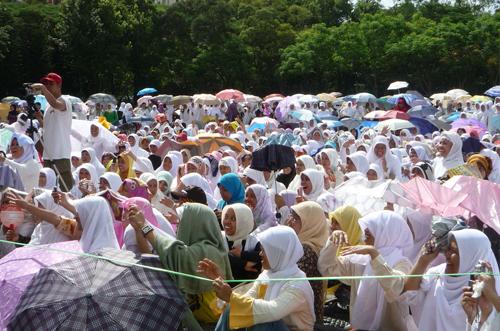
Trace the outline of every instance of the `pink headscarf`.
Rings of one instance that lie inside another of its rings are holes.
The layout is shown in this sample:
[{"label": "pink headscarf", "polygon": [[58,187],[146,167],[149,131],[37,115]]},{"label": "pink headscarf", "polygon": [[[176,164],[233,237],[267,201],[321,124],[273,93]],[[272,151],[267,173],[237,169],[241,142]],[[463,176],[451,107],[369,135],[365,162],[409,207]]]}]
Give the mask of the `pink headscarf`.
[{"label": "pink headscarf", "polygon": [[134,198],[129,198],[125,200],[122,204],[124,210],[127,210],[130,206],[134,205],[138,207],[142,212],[145,218],[148,222],[156,227],[159,227],[158,222],[155,215],[154,214],[153,209],[149,201],[141,197],[132,197]]}]

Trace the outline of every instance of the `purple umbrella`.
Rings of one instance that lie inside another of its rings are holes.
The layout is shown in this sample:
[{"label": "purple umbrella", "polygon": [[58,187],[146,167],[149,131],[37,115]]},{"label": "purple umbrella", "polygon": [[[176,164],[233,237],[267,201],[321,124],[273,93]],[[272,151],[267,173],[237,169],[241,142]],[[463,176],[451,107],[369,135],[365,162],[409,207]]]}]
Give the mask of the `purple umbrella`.
[{"label": "purple umbrella", "polygon": [[[11,316],[15,309],[22,295],[34,276],[42,268],[77,257],[75,254],[61,252],[65,251],[82,252],[81,248],[78,241],[63,242],[45,245],[24,247],[16,249],[0,259],[0,296],[2,299],[2,305],[0,305],[0,330],[5,329]],[[51,250],[46,248],[56,249],[59,251]]]},{"label": "purple umbrella", "polygon": [[476,119],[470,118],[460,118],[452,123],[452,128],[457,128],[469,126],[475,126],[483,128],[486,130],[487,130],[487,128],[483,123]]}]

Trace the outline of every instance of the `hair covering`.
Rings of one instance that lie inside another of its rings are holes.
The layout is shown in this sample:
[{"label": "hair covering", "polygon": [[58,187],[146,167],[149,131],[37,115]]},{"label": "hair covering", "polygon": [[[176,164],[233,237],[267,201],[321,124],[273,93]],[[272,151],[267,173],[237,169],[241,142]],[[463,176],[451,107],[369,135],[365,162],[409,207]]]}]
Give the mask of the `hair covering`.
[{"label": "hair covering", "polygon": [[254,181],[258,184],[265,186],[267,186],[267,184],[264,176],[262,171],[256,170],[249,167],[248,167],[244,169],[243,174],[244,176],[248,177]]},{"label": "hair covering", "polygon": [[224,219],[228,209],[232,209],[234,211],[236,220],[236,229],[234,235],[228,235],[226,232],[225,235],[230,241],[236,242],[241,241],[246,239],[249,234],[253,231],[255,225],[254,218],[252,211],[248,206],[242,203],[236,203],[225,207],[222,211],[222,216],[221,223]]},{"label": "hair covering", "polygon": [[256,198],[256,207],[252,210],[256,224],[262,231],[277,224],[274,210],[273,209],[271,199],[265,186],[258,184],[254,184],[249,186],[246,190],[251,190]]},{"label": "hair covering", "polygon": [[[161,164],[156,171],[158,173],[161,171],[167,171],[171,174],[174,179],[177,175],[177,172],[179,167],[182,163],[182,158],[177,155],[170,152],[163,158],[163,159]],[[164,167],[165,159],[168,158],[171,162],[171,167],[168,171]]]},{"label": "hair covering", "polygon": [[346,158],[350,159],[356,168],[356,171],[361,173],[366,176],[366,173],[369,169],[369,163],[367,159],[367,158],[363,152],[356,152],[347,156]]},{"label": "hair covering", "polygon": [[[90,174],[90,180],[94,185],[97,189],[98,187],[98,176],[95,168],[92,164],[88,163],[84,163],[77,168],[75,172],[79,179],[80,172],[83,168],[84,169]],[[77,186],[77,183],[75,183],[75,186]]]},{"label": "hair covering", "polygon": [[313,201],[305,201],[291,207],[291,208],[300,218],[302,226],[298,236],[299,239],[302,244],[309,245],[318,255],[322,248],[323,248],[327,241],[329,233],[328,226],[323,209],[319,204]]},{"label": "hair covering", "polygon": [[44,175],[46,179],[46,185],[40,188],[51,190],[57,185],[57,178],[55,172],[50,168],[45,167],[40,170],[40,174],[42,174]]},{"label": "hair covering", "polygon": [[123,181],[123,182],[118,192],[129,198],[136,197],[141,197],[147,199],[149,198],[149,195],[148,188],[145,183],[140,180],[136,178],[132,179],[128,178]]},{"label": "hair covering", "polygon": [[369,165],[369,170],[372,170],[376,172],[377,177],[377,181],[385,179],[384,178],[384,174],[382,168],[377,164],[373,163]]},{"label": "hair covering", "polygon": [[[465,154],[474,153],[478,153],[485,147],[478,138],[468,137],[463,141],[462,146],[462,153]],[[483,138],[484,140],[484,135]]]},{"label": "hair covering", "polygon": [[83,231],[79,241],[83,251],[86,253],[91,253],[103,248],[112,248],[119,249],[119,245],[115,233],[113,225],[113,218],[108,204],[104,198],[96,196],[91,196],[75,201],[75,207],[78,213],[79,219]]},{"label": "hair covering", "polygon": [[325,148],[321,150],[321,154],[325,154],[328,158],[330,162],[331,168],[330,170],[335,171],[337,170],[338,166],[338,154],[336,150],[332,148]]},{"label": "hair covering", "polygon": [[291,281],[268,281],[273,279],[294,278],[305,278],[306,274],[300,270],[297,264],[304,254],[302,245],[294,230],[289,227],[279,225],[257,234],[257,237],[261,244],[270,265],[270,269],[262,272],[257,279],[257,283],[265,283],[267,287],[264,298],[267,301],[277,298],[281,292],[287,288],[293,288],[300,291],[304,296],[309,306],[312,320],[315,320],[314,299],[313,292],[309,282],[305,280]]},{"label": "hair covering", "polygon": [[[419,330],[435,330],[452,331],[465,329],[466,321],[466,316],[461,305],[461,301],[463,292],[463,287],[467,286],[471,276],[440,276],[445,272],[446,264],[444,263],[428,270],[426,274],[437,274],[438,277],[431,278],[425,277],[421,286],[427,294],[424,302],[422,306],[422,313],[418,324]],[[480,231],[473,229],[464,229],[457,231],[452,231],[451,234],[456,240],[460,257],[459,268],[458,273],[469,273],[473,271],[475,266],[479,260],[490,262],[492,266],[494,275],[499,273],[498,265],[491,249],[491,244],[487,236]],[[497,294],[499,293],[500,283],[500,276],[495,276]]]},{"label": "hair covering", "polygon": [[88,153],[90,157],[90,161],[89,163],[93,165],[95,167],[97,175],[100,176],[105,172],[105,168],[99,160],[97,159],[95,150],[93,148],[89,147],[82,149],[82,152],[86,152]]},{"label": "hair covering", "polygon": [[119,175],[115,173],[111,172],[105,172],[104,174],[100,176],[100,180],[101,178],[105,180],[106,180],[111,190],[117,192],[120,187],[122,183],[122,181]]},{"label": "hair covering", "polygon": [[447,156],[446,157],[438,156],[434,159],[433,167],[434,171],[434,176],[437,178],[441,177],[446,174],[447,170],[451,169],[464,164],[462,153],[462,141],[460,137],[457,133],[449,131],[445,131],[441,133],[441,139],[446,138],[453,144]]},{"label": "hair covering", "polygon": [[136,134],[131,134],[127,137],[130,138],[130,137],[134,138],[134,145],[130,144],[130,149],[133,154],[137,157],[143,157],[147,158],[149,154],[148,153],[148,152],[140,147],[140,139],[138,135]]},{"label": "hair covering", "polygon": [[278,193],[283,199],[285,203],[286,206],[289,207],[293,206],[296,202],[297,193],[296,191],[288,190],[284,190]]},{"label": "hair covering", "polygon": [[486,177],[491,173],[492,169],[492,162],[490,159],[483,155],[479,154],[474,154],[469,157],[467,161],[467,164],[472,165],[479,166],[479,165],[484,169],[486,173]]},{"label": "hair covering", "polygon": [[334,220],[338,223],[342,231],[344,231],[347,235],[348,241],[348,245],[353,246],[362,244],[362,231],[360,226],[358,222],[361,216],[357,209],[351,206],[343,206],[338,208],[334,211],[329,214],[329,218],[331,221]]},{"label": "hair covering", "polygon": [[166,184],[168,192],[163,192],[164,194],[168,194],[170,191],[171,186],[173,181],[173,176],[167,171],[159,171],[156,176],[158,180],[158,182],[163,181],[165,181],[167,185]]},{"label": "hair covering", "polygon": [[394,175],[396,179],[401,177],[401,163],[397,156],[393,155],[390,148],[388,139],[384,136],[376,136],[373,140],[371,147],[367,154],[367,159],[369,163],[376,163],[383,168],[381,159],[375,153],[375,147],[381,144],[385,146],[385,154],[383,158],[385,158],[388,173]]},{"label": "hair covering", "polygon": [[138,157],[136,162],[134,163],[134,167],[133,167],[135,171],[138,171],[142,173],[154,173],[155,171],[152,162],[146,157]]},{"label": "hair covering", "polygon": [[294,178],[295,178],[296,174],[296,170],[295,166],[292,166],[291,168],[291,172],[288,174],[283,173],[285,172],[281,172],[277,175],[276,180],[276,181],[281,183],[287,188]]},{"label": "hair covering", "polygon": [[[403,250],[408,247],[409,243],[413,242],[411,231],[405,220],[398,214],[392,211],[384,211],[372,212],[358,220],[362,229],[368,229],[375,239],[374,245],[389,267],[392,267],[399,262],[403,260],[410,262],[403,254]],[[353,328],[357,329],[378,330],[380,325],[384,307],[385,300],[384,291],[377,279],[362,279],[357,290],[357,298],[352,310],[351,319]],[[363,276],[369,276],[374,275],[370,264],[367,258]]]},{"label": "hair covering", "polygon": [[429,162],[418,162],[411,167],[411,171],[413,171],[413,169],[417,169],[423,174],[424,178],[428,180],[433,181],[435,180],[432,166],[431,165]]},{"label": "hair covering", "polygon": [[304,196],[305,196],[307,200],[314,201],[316,201],[321,194],[325,191],[324,186],[324,173],[321,171],[314,169],[305,169],[301,174],[301,176],[306,176],[310,181],[312,185],[312,189],[310,193],[308,194],[307,195],[304,191]]},{"label": "hair covering", "polygon": [[222,176],[219,180],[218,187],[223,186],[225,190],[231,194],[231,199],[228,201],[220,200],[216,207],[221,210],[227,205],[230,205],[234,203],[243,203],[245,198],[245,190],[243,185],[240,180],[239,176],[233,173],[229,173]]},{"label": "hair covering", "polygon": [[129,156],[125,154],[120,154],[117,159],[121,159],[125,161],[125,162],[128,166],[127,170],[123,172],[121,172],[118,166],[117,173],[123,181],[124,180],[128,178],[135,178],[136,176],[133,167],[134,163],[133,159]]},{"label": "hair covering", "polygon": [[[297,158],[297,164],[299,161],[304,165],[304,169],[316,169],[316,165],[313,158],[311,156],[307,155],[303,155]],[[288,186],[289,189],[293,190],[297,190],[301,185],[301,178],[299,173],[297,173],[295,177],[292,181]]]},{"label": "hair covering", "polygon": [[[177,231],[177,240],[173,240],[165,236],[155,236],[155,242],[154,246],[159,254],[162,264],[168,269],[188,274],[195,275],[198,263],[202,259],[207,258],[215,262],[219,267],[223,275],[224,279],[232,279],[232,275],[227,250],[225,246],[215,213],[208,207],[204,205],[196,203],[186,203],[184,209]],[[183,293],[190,294],[198,294],[213,291],[211,282],[181,276],[171,275],[177,286]]]},{"label": "hair covering", "polygon": [[411,150],[415,151],[415,152],[417,156],[420,161],[429,161],[430,159],[430,158],[427,153],[427,152],[424,147],[416,145],[410,148],[410,152]]},{"label": "hair covering", "polygon": [[230,168],[231,169],[230,172],[235,173],[239,172],[238,171],[238,163],[236,159],[230,156],[225,156],[227,157],[223,157],[219,162],[218,166],[226,166]]},{"label": "hair covering", "polygon": [[33,140],[29,137],[27,135],[14,133],[12,137],[12,140],[16,140],[18,145],[23,148],[23,153],[20,158],[14,159],[15,162],[23,164],[33,159],[35,159],[36,161],[37,154]]}]

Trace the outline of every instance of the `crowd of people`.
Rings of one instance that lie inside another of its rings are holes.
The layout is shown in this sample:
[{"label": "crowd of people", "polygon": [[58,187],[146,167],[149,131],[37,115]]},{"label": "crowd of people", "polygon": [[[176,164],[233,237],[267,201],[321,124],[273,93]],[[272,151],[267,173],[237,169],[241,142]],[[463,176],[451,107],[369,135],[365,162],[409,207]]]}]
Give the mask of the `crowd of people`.
[{"label": "crowd of people", "polygon": [[[127,250],[139,254],[157,254],[166,269],[186,274],[202,276],[213,282],[172,274],[172,278],[191,308],[182,323],[186,330],[341,330],[500,330],[500,276],[498,267],[500,235],[486,225],[500,220],[479,219],[476,215],[449,217],[388,202],[381,206],[347,205],[343,191],[355,197],[360,191],[349,191],[349,182],[368,189],[386,181],[404,183],[418,177],[431,182],[444,183],[458,173],[491,183],[500,191],[500,133],[492,122],[492,114],[500,112],[500,97],[490,103],[452,103],[437,105],[443,116],[456,111],[465,117],[475,117],[489,129],[485,132],[437,131],[423,135],[413,128],[400,130],[340,127],[330,130],[325,123],[310,120],[304,121],[277,110],[278,103],[241,104],[233,100],[212,106],[196,105],[189,101],[180,106],[144,103],[135,108],[124,102],[119,107],[120,116],[105,117],[116,140],[108,139],[101,121],[94,120],[87,135],[78,134],[81,150],[72,150],[72,103],[62,93],[62,77],[51,72],[31,87],[46,96],[48,108],[35,114],[40,135],[28,136],[22,114],[3,129],[13,131],[8,150],[0,154],[1,184],[5,187],[1,206],[24,214],[24,221],[14,226],[1,225],[0,258],[16,248],[16,243],[40,245],[78,239],[83,252],[92,253],[104,248]],[[296,163],[279,169],[259,170],[252,168],[254,152],[281,137],[290,137],[289,151]],[[373,103],[298,102],[289,103],[289,112],[299,107],[320,115],[360,118],[378,107]],[[237,142],[238,147],[222,145],[202,153],[191,145],[201,133],[219,134]],[[279,127],[266,126],[250,131],[252,120],[259,117],[279,119]],[[124,127],[138,117],[154,118],[153,123],[134,126],[134,133],[126,134]],[[402,97],[393,109],[408,112],[408,105]],[[325,320],[346,322],[326,329]],[[471,278],[468,274],[479,269],[483,272]]]}]

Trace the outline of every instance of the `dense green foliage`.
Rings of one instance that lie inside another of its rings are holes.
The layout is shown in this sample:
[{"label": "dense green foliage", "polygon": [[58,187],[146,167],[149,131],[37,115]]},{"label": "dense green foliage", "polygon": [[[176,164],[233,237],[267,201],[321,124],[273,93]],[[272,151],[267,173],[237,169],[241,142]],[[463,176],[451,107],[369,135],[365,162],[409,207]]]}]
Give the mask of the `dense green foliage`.
[{"label": "dense green foliage", "polygon": [[484,10],[489,3],[460,1],[453,4],[446,4],[433,0],[406,0],[389,9],[384,9],[377,0],[360,0],[354,5],[348,0],[186,0],[167,7],[154,5],[151,0],[66,0],[57,5],[0,3],[0,68],[3,78],[0,84],[0,96],[19,95],[21,82],[34,81],[48,71],[59,71],[65,79],[65,92],[84,97],[95,92],[108,92],[120,97],[130,95],[141,88],[151,86],[169,94],[214,93],[223,88],[237,88],[253,94],[336,91],[347,93],[364,90],[384,95],[388,83],[395,80],[408,80],[414,88],[429,93],[459,87],[478,94],[500,81],[500,11]]}]

